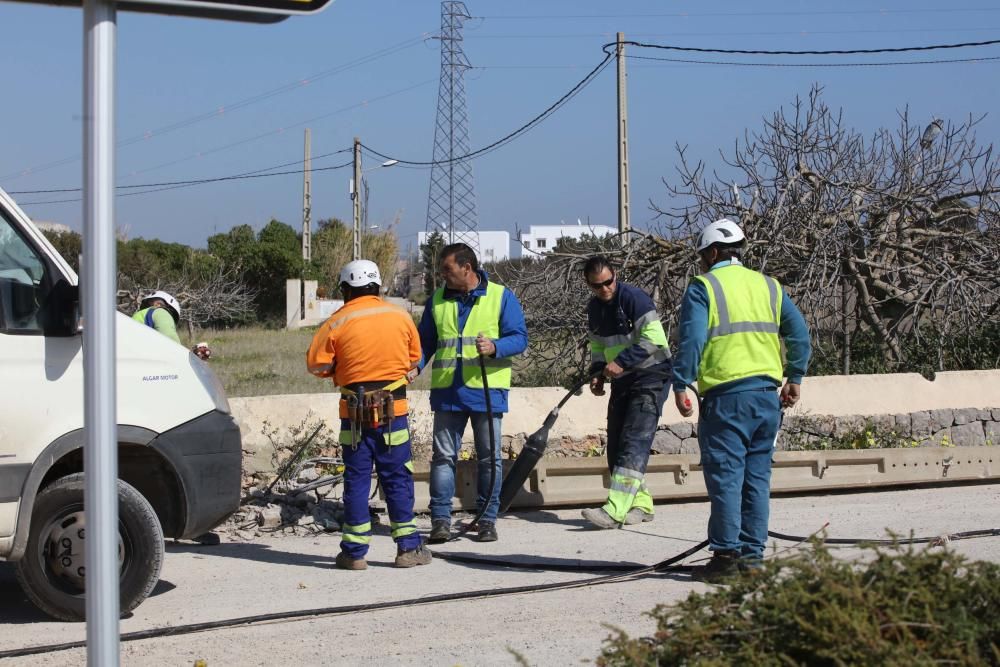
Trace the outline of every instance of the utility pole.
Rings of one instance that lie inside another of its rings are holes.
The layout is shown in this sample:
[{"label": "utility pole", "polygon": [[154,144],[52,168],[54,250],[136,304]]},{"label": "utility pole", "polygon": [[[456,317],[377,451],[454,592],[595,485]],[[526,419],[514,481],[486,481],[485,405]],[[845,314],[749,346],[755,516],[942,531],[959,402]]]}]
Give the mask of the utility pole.
[{"label": "utility pole", "polygon": [[351,187],[351,195],[353,202],[353,259],[357,260],[361,258],[361,199],[360,194],[361,172],[361,156],[360,139],[355,136],[353,153],[354,161],[354,176]]},{"label": "utility pole", "polygon": [[311,132],[309,128],[306,128],[304,142],[303,216],[302,231],[302,258],[307,264],[311,259]]},{"label": "utility pole", "polygon": [[622,235],[623,244],[628,244],[630,237],[626,234],[630,229],[630,213],[628,171],[627,106],[626,73],[625,59],[624,36],[623,32],[618,32],[616,53],[617,63],[618,138],[618,177],[619,193],[618,230]]}]

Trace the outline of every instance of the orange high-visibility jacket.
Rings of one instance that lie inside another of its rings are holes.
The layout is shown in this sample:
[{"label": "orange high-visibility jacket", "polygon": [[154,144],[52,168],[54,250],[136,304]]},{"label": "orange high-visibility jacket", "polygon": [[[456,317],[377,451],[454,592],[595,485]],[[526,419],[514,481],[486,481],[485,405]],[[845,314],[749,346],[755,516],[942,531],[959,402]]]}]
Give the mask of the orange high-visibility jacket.
[{"label": "orange high-visibility jacket", "polygon": [[323,378],[332,377],[336,386],[345,386],[360,382],[383,380],[392,381],[403,377],[421,358],[419,336],[410,314],[401,307],[388,303],[376,296],[368,295],[353,299],[340,308],[317,330],[306,356],[309,373]]}]

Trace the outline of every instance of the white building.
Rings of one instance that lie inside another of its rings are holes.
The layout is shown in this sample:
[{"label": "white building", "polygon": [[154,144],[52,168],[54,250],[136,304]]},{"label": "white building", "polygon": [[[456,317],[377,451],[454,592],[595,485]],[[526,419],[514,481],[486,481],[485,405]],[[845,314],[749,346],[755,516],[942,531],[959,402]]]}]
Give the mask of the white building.
[{"label": "white building", "polygon": [[584,225],[579,220],[577,225],[530,225],[528,232],[520,232],[519,237],[522,246],[521,257],[529,257],[548,254],[554,249],[559,238],[567,237],[579,240],[586,234],[602,238],[608,235],[617,234],[617,228],[601,225]]},{"label": "white building", "polygon": [[[478,246],[477,255],[479,260],[484,263],[505,260],[510,258],[510,234],[506,231],[478,231]],[[418,236],[418,245],[424,245],[429,234],[425,231],[419,231]]]}]

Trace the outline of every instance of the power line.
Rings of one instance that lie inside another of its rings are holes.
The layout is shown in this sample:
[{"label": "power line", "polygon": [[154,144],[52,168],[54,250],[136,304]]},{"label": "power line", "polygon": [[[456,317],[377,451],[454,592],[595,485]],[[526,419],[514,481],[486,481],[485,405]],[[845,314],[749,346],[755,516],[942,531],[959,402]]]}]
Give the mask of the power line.
[{"label": "power line", "polygon": [[[985,46],[1000,44],[1000,39],[986,41],[906,47],[886,47],[871,49],[802,50],[758,50],[687,47],[672,45],[652,44],[626,40],[623,44],[643,48],[689,52],[746,55],[852,55],[869,54],[915,52]],[[617,46],[618,42],[609,42],[602,47],[607,55],[610,48]]]},{"label": "power line", "polygon": [[720,65],[750,67],[816,68],[884,67],[891,66],[922,65],[928,65],[962,63],[974,63],[1000,60],[1000,57],[990,57],[959,59],[913,61],[899,61],[856,63],[776,63],[754,62],[718,61],[650,57],[646,56],[626,55],[629,59],[705,65]]},{"label": "power line", "polygon": [[[214,180],[227,180],[239,177],[246,177],[296,164],[301,164],[305,161],[301,159],[294,161],[288,162],[248,172],[243,172],[234,176],[186,181],[179,181],[162,183],[119,185],[115,189],[133,189],[149,187],[157,187],[167,185],[176,185],[190,183],[199,183]],[[66,188],[35,190],[9,191],[8,194],[46,194],[76,192],[80,192],[83,188]],[[350,151],[352,149],[340,149],[340,150],[316,156],[311,159],[316,160]]]},{"label": "power line", "polygon": [[[136,192],[124,193],[120,197],[142,195],[165,190],[219,182],[272,177],[304,173],[304,169],[299,169],[279,172],[265,173],[251,173],[202,179],[124,186],[116,186],[116,189],[143,188],[159,188]],[[23,206],[76,202],[82,201],[82,198],[28,202],[20,203]],[[314,172],[330,171],[345,168],[353,165],[353,160],[339,165],[310,169]],[[50,192],[65,192],[78,191],[82,189],[78,188],[74,190],[58,190]],[[345,149],[328,155],[346,152],[351,149]]]},{"label": "power line", "polygon": [[[430,33],[423,33],[420,37],[412,38],[353,60],[282,85],[229,104],[220,105],[211,111],[201,113],[118,141],[115,146],[123,147],[161,136],[180,129],[236,111],[281,94],[302,88],[314,82],[355,68],[407,49],[424,42]],[[0,176],[0,180],[10,180],[78,161],[82,156],[76,155],[20,170],[5,176]]]},{"label": "power line", "polygon": [[1000,11],[1000,7],[967,7],[964,8],[896,9],[796,11],[787,11],[719,12],[683,12],[661,13],[553,15],[536,14],[532,15],[499,15],[472,17],[481,19],[502,20],[567,19],[646,18],[707,18],[730,17],[787,16],[824,16],[847,15],[875,15],[888,16],[898,14],[918,14],[922,13],[935,14],[946,13],[950,14]]},{"label": "power line", "polygon": [[415,89],[436,82],[438,79],[428,79],[412,85],[372,98],[368,98],[342,108],[287,125],[285,125],[208,150],[199,152],[167,162],[139,170],[133,170],[128,175],[132,176],[156,170],[223,151],[248,143],[287,132],[290,129],[305,126],[330,117],[336,115],[367,106],[372,103],[386,99]]},{"label": "power line", "polygon": [[614,55],[605,53],[605,58],[566,93],[546,109],[515,130],[488,145],[464,155],[437,161],[415,161],[396,158],[380,152],[362,143],[363,148],[375,156],[388,160],[395,160],[403,165],[422,166],[431,166],[469,160],[492,151],[515,139],[531,129],[557,110],[590,83],[611,61]]},{"label": "power line", "polygon": [[[886,29],[850,29],[816,30],[807,29],[793,30],[747,31],[742,30],[732,31],[676,31],[651,33],[630,31],[629,35],[636,37],[711,37],[798,36],[866,34],[885,34]],[[526,34],[477,34],[475,39],[544,39],[567,38],[606,38],[613,37],[615,33],[610,31],[592,33]],[[912,28],[892,29],[893,33],[928,33],[997,32],[1000,28],[994,27],[979,27],[945,28],[937,26],[926,28]]]}]

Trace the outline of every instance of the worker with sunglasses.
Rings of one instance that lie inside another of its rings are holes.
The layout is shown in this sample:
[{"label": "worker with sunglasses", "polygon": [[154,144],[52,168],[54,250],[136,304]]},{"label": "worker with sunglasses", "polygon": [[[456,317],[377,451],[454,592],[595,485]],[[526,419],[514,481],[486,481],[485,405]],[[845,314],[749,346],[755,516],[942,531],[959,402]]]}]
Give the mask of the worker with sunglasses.
[{"label": "worker with sunglasses", "polygon": [[611,476],[607,502],[602,507],[584,509],[582,515],[595,527],[605,529],[652,520],[654,511],[652,498],[643,481],[653,439],[668,391],[672,370],[667,339],[651,297],[642,289],[618,280],[609,259],[603,256],[593,256],[584,263],[583,274],[593,296],[587,305],[588,329],[591,352],[591,393],[604,396],[606,381],[611,385],[607,416],[607,458]]}]

